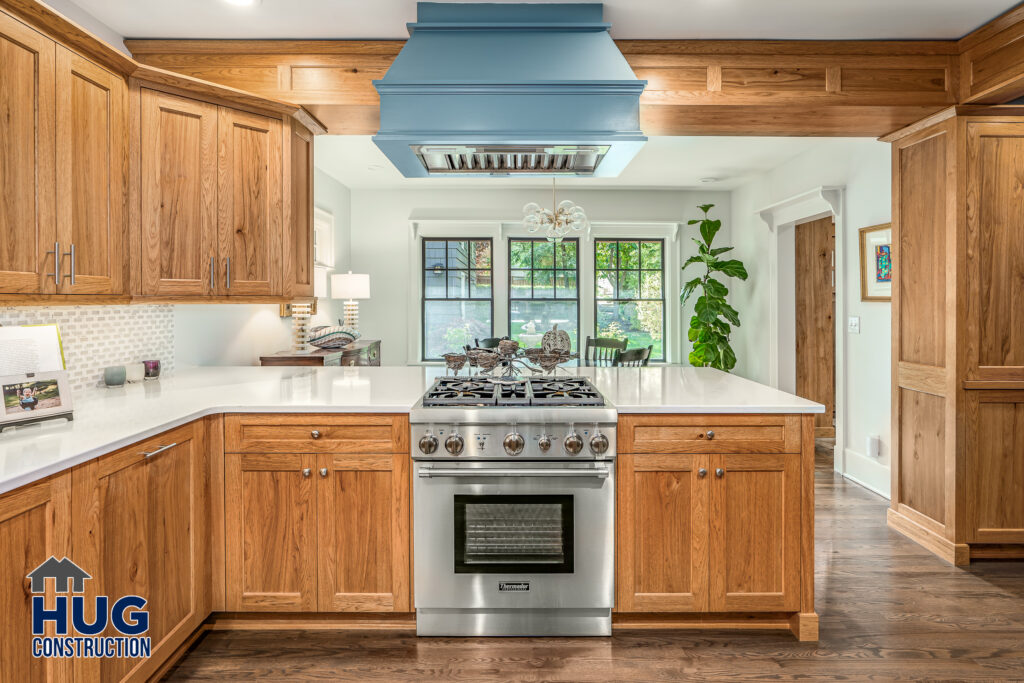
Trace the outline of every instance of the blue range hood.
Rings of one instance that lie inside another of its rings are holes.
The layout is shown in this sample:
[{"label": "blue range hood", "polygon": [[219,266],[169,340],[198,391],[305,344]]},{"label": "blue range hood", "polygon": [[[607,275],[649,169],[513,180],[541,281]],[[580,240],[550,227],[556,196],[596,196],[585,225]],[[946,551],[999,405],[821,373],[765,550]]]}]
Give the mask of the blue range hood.
[{"label": "blue range hood", "polygon": [[382,79],[373,81],[380,96],[381,128],[373,140],[405,177],[450,176],[617,176],[647,141],[639,126],[639,98],[647,82],[638,80],[609,35],[602,4],[477,4],[420,2],[417,22],[409,25],[410,38]]}]

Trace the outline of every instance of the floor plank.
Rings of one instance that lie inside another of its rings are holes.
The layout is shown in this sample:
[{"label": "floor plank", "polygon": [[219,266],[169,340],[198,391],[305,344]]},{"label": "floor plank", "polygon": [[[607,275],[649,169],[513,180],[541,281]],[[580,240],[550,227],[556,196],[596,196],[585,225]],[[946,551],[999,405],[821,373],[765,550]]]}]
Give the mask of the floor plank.
[{"label": "floor plank", "polygon": [[833,474],[827,442],[819,450],[816,477],[817,610],[821,618],[819,643],[796,643],[789,634],[766,632],[621,631],[607,639],[553,638],[492,639],[419,638],[407,631],[280,631],[208,632],[170,674],[167,680],[231,680],[304,681],[324,680],[565,681],[790,680],[1024,680],[1024,562],[999,561],[977,562],[966,568],[953,568],[885,526],[886,500]]}]

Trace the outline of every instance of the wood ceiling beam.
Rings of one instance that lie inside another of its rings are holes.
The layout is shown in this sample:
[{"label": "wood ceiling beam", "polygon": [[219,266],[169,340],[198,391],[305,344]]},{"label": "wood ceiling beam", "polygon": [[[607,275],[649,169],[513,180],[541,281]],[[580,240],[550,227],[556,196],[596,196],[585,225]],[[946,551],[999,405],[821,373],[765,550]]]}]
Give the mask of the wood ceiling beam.
[{"label": "wood ceiling beam", "polygon": [[1024,3],[1005,13],[959,40],[961,83],[958,102],[963,103],[1002,104],[1024,96]]}]

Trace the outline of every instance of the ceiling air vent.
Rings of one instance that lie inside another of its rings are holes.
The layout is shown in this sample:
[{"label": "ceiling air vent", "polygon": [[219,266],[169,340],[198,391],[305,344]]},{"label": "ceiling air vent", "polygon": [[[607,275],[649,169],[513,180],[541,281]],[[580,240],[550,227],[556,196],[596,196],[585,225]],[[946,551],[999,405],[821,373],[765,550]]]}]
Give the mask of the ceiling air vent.
[{"label": "ceiling air vent", "polygon": [[479,147],[452,145],[412,145],[411,149],[423,165],[429,175],[462,174],[483,174],[502,175],[519,174],[592,176],[610,147],[606,145],[568,145],[548,146],[494,145]]}]

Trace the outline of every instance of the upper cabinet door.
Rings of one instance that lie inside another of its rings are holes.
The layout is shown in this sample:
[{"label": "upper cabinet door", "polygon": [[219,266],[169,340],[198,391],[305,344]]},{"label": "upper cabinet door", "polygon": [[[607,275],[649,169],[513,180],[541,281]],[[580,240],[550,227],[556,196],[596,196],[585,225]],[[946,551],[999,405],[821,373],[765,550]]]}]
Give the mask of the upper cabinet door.
[{"label": "upper cabinet door", "polygon": [[124,205],[127,158],[126,153],[126,90],[124,80],[63,47],[57,46],[56,72],[56,207],[59,243],[64,254],[61,259],[62,274],[67,276],[58,289],[63,294],[121,294],[124,290],[125,252]]},{"label": "upper cabinet door", "polygon": [[142,294],[149,296],[201,296],[214,294],[217,248],[217,106],[152,90],[142,89],[141,94],[141,246]]},{"label": "upper cabinet door", "polygon": [[220,258],[217,293],[235,296],[277,295],[282,292],[283,250],[282,159],[282,124],[280,120],[221,107],[219,111],[218,190]]},{"label": "upper cabinet door", "polygon": [[314,296],[313,195],[313,134],[298,122],[292,120],[289,143],[289,172],[286,176],[288,187],[288,225],[286,243],[289,252],[286,259],[287,271],[286,287],[291,289],[285,293],[294,296]]},{"label": "upper cabinet door", "polygon": [[55,232],[54,211],[54,43],[7,15],[0,12],[0,170],[0,252],[0,293],[54,293],[56,281],[46,273],[55,273],[54,253]]}]

